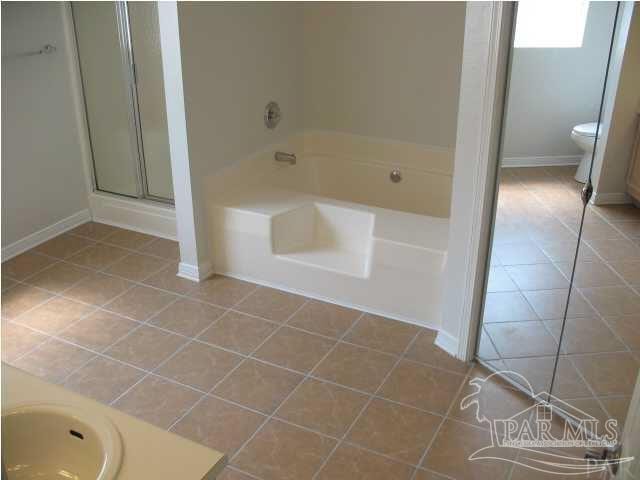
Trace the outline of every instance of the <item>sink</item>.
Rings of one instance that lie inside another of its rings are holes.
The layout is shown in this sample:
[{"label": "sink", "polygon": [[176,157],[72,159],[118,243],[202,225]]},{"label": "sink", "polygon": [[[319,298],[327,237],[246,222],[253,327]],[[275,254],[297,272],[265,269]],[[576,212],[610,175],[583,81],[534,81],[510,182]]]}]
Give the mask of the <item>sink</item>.
[{"label": "sink", "polygon": [[43,404],[25,404],[2,410],[2,461],[9,480],[20,480],[35,479],[110,480],[115,479],[121,463],[122,451],[121,438],[115,426],[105,417],[89,414],[69,405]]}]

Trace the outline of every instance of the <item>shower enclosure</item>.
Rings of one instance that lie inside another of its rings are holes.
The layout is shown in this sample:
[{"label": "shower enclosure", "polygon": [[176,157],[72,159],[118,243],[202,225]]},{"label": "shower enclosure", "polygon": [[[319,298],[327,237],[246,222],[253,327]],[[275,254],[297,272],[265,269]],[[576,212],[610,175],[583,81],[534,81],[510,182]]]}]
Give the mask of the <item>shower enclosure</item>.
[{"label": "shower enclosure", "polygon": [[72,2],[72,8],[92,156],[95,189],[102,192],[169,203],[173,202],[172,184],[159,36],[157,8],[154,2]]},{"label": "shower enclosure", "polygon": [[[590,205],[592,164],[601,146],[599,141],[605,92],[620,7],[617,3],[575,3],[561,22],[562,11],[552,4],[538,4],[538,12],[519,6],[516,13],[510,56],[506,102],[503,125],[488,272],[476,353],[477,360],[529,395],[562,407],[568,405],[602,421],[610,418],[617,419],[621,428],[630,399],[638,364],[632,353],[632,336],[619,325],[632,321],[640,303],[637,291],[619,274],[624,266],[623,254],[635,258],[640,252],[606,208]],[[594,149],[585,185],[576,180],[575,173],[583,153],[572,143],[570,135],[574,126],[595,121]],[[612,211],[624,210],[629,218],[637,217],[629,206],[613,206]],[[545,29],[535,23],[544,21]]]}]

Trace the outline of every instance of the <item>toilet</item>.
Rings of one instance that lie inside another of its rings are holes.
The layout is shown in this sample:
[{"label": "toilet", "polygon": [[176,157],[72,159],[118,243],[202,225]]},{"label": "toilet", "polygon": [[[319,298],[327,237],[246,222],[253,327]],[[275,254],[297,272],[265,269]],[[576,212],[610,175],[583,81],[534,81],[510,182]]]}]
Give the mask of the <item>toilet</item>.
[{"label": "toilet", "polygon": [[594,146],[595,142],[598,123],[596,122],[577,125],[572,129],[571,136],[572,140],[582,149],[584,153],[574,177],[577,182],[586,183],[589,173]]}]

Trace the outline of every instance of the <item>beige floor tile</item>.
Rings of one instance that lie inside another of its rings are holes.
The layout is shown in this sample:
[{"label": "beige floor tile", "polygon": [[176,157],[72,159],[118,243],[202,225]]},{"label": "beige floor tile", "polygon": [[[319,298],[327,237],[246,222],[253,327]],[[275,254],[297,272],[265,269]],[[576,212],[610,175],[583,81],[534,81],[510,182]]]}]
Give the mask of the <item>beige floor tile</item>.
[{"label": "beige floor tile", "polygon": [[268,414],[272,413],[302,380],[302,376],[292,372],[251,360],[247,360],[243,363],[215,388],[213,392],[216,395],[226,399]]},{"label": "beige floor tile", "polygon": [[108,404],[117,398],[137,382],[144,376],[144,372],[118,362],[102,357],[96,357],[88,363],[68,377],[63,386],[82,395],[93,399],[103,403]]},{"label": "beige floor tile", "polygon": [[2,294],[1,303],[1,312],[3,318],[8,319],[13,319],[52,298],[52,294],[41,289],[26,285],[21,285],[16,286]]},{"label": "beige floor tile", "polygon": [[369,397],[349,389],[313,379],[306,379],[276,412],[276,416],[291,422],[334,437],[342,437],[365,405]]},{"label": "beige floor tile", "polygon": [[611,265],[615,271],[619,274],[630,284],[636,286],[640,285],[640,262],[624,261],[619,262],[611,262],[610,266]]},{"label": "beige floor tile", "polygon": [[121,230],[120,228],[97,222],[89,221],[69,231],[68,233],[84,237],[98,241]]},{"label": "beige floor tile", "polygon": [[346,341],[396,355],[402,354],[420,331],[419,327],[405,323],[370,314],[365,314],[345,337]]},{"label": "beige floor tile", "polygon": [[[558,360],[558,368],[554,378],[555,355],[545,357],[533,357],[505,360],[505,369],[513,372],[524,377],[523,379],[517,375],[510,377],[531,392],[529,385],[535,394],[542,392],[549,392],[560,399],[588,397],[593,395],[568,358],[562,356]],[[551,383],[553,379],[553,387],[551,391]]]},{"label": "beige floor tile", "polygon": [[1,291],[4,292],[12,287],[18,285],[18,281],[12,279],[8,277],[2,276],[1,278],[0,285]]},{"label": "beige floor tile", "polygon": [[589,241],[590,246],[603,258],[608,261],[640,261],[640,247],[630,240],[626,239],[597,239]]},{"label": "beige floor tile", "polygon": [[[576,265],[574,277],[573,281],[573,285],[577,287],[595,287],[623,285],[624,283],[613,270],[604,263],[599,261],[589,262],[579,261]],[[567,279],[571,279],[571,273],[573,266],[573,262],[560,262],[555,265],[560,269]]]},{"label": "beige floor tile", "polygon": [[478,348],[478,357],[481,359],[486,361],[499,359],[500,357],[484,327],[481,332],[480,340]]},{"label": "beige floor tile", "polygon": [[118,231],[102,239],[103,242],[116,245],[125,248],[135,250],[141,249],[157,239],[157,237],[129,230],[119,229]]},{"label": "beige floor tile", "polygon": [[96,273],[88,277],[80,283],[65,292],[66,297],[79,301],[95,305],[101,306],[107,303],[133,286],[134,284],[124,279],[99,273]]},{"label": "beige floor tile", "polygon": [[633,315],[628,315],[616,317],[606,317],[606,320],[615,332],[631,350],[640,350],[640,314],[635,314]]},{"label": "beige floor tile", "polygon": [[44,254],[54,258],[66,259],[83,249],[94,244],[92,240],[85,238],[67,234],[62,234],[34,248],[34,252]]},{"label": "beige floor tile", "polygon": [[174,380],[183,384],[188,385],[203,391],[209,391],[227,374],[240,363],[242,357],[232,353],[200,343],[192,342],[177,353],[157,369],[157,374]]},{"label": "beige floor tile", "polygon": [[428,471],[420,469],[418,469],[413,480],[447,480],[446,477],[440,475],[433,472]]},{"label": "beige floor tile", "polygon": [[611,418],[616,419],[619,427],[623,427],[625,422],[631,400],[631,396],[623,396],[619,397],[602,397],[598,399],[611,416]]},{"label": "beige floor tile", "polygon": [[11,362],[15,359],[31,350],[45,341],[49,337],[17,324],[7,322],[2,325],[2,339],[1,347],[2,361]]},{"label": "beige floor tile", "polygon": [[215,306],[194,300],[181,298],[149,319],[149,323],[162,328],[167,329],[188,337],[194,337],[211,325],[224,313],[224,310]]},{"label": "beige floor tile", "polygon": [[290,325],[323,335],[338,338],[342,336],[353,324],[361,314],[359,311],[316,300],[311,300],[298,311],[288,323]]},{"label": "beige floor tile", "polygon": [[107,355],[146,370],[153,370],[177,350],[181,346],[186,342],[185,338],[152,327],[142,326],[116,343],[106,351]]},{"label": "beige floor tile", "polygon": [[266,418],[262,415],[218,399],[208,396],[200,402],[183,418],[171,430],[184,437],[218,451],[225,452],[230,459],[245,442],[251,437]]},{"label": "beige floor tile", "polygon": [[640,296],[627,287],[599,287],[595,288],[584,288],[579,290],[583,295],[601,315],[606,316],[633,314],[640,311]]},{"label": "beige floor tile", "polygon": [[347,437],[347,441],[354,443],[404,462],[415,465],[419,462],[442,420],[442,417],[422,412],[413,408],[407,407],[382,400],[374,399],[359,418]]},{"label": "beige floor tile", "polygon": [[196,282],[183,278],[177,276],[177,271],[178,267],[176,263],[172,263],[158,272],[143,280],[143,283],[161,289],[170,291],[181,295],[185,295],[194,289],[198,284]]},{"label": "beige floor tile", "polygon": [[100,310],[98,310],[75,323],[59,334],[60,337],[91,350],[101,352],[112,345],[138,325],[137,323],[118,315]]},{"label": "beige floor tile", "polygon": [[249,354],[255,350],[278,326],[270,322],[236,312],[229,311],[225,314],[215,323],[201,334],[197,337],[203,341],[228,349],[244,354]]},{"label": "beige floor tile", "polygon": [[348,444],[341,444],[336,450],[317,476],[317,480],[408,480],[411,478],[413,469],[407,465],[394,461],[390,459]]},{"label": "beige floor tile", "polygon": [[343,343],[339,343],[336,347],[314,370],[313,375],[336,383],[367,392],[372,393],[376,391],[397,360],[395,357],[364,348]]},{"label": "beige floor tile", "polygon": [[59,383],[65,379],[68,375],[88,361],[94,355],[88,351],[69,344],[52,339],[24,356],[13,362],[14,366],[26,371],[53,383]]},{"label": "beige floor tile", "polygon": [[255,477],[251,477],[237,470],[232,469],[232,467],[226,467],[222,472],[218,478],[220,480],[254,480]]},{"label": "beige floor tile", "polygon": [[469,369],[471,365],[461,361],[450,355],[445,351],[434,344],[437,333],[435,330],[431,330],[423,329],[407,353],[406,357],[416,361],[434,366],[461,374],[465,374]]},{"label": "beige floor tile", "polygon": [[60,297],[56,297],[45,303],[31,310],[17,318],[16,322],[43,332],[47,334],[53,335],[58,333],[83,317],[89,314],[95,307]]},{"label": "beige floor tile", "polygon": [[130,252],[126,250],[109,244],[98,243],[82,250],[69,258],[68,261],[74,264],[87,268],[97,270],[103,270],[128,255]]},{"label": "beige floor tile", "polygon": [[490,268],[487,287],[486,291],[490,293],[503,292],[518,291],[518,287],[516,285],[506,272],[503,266],[496,266]]},{"label": "beige floor tile", "polygon": [[598,396],[617,395],[628,395],[633,391],[634,383],[630,379],[636,378],[638,370],[638,361],[629,353],[623,352],[621,353],[604,353],[592,355],[573,355],[571,358],[577,368],[594,391]]},{"label": "beige floor tile", "polygon": [[379,395],[388,399],[440,414],[445,414],[455,397],[464,379],[464,376],[409,361],[403,360],[397,365],[380,390]]},{"label": "beige floor tile", "polygon": [[329,351],[336,341],[287,327],[283,327],[267,340],[254,354],[255,357],[284,367],[306,373],[313,369],[318,363]]},{"label": "beige floor tile", "polygon": [[585,222],[582,231],[582,239],[588,242],[593,240],[608,239],[622,239],[623,237],[618,230],[608,223],[604,221],[598,222]]},{"label": "beige floor tile", "polygon": [[526,321],[539,319],[538,317],[521,292],[499,292],[497,293],[487,293],[484,306],[483,321],[485,324],[499,322]]},{"label": "beige floor tile", "polygon": [[[572,240],[571,241],[559,242],[549,242],[540,244],[541,248],[550,259],[555,262],[569,261],[571,262],[575,259],[575,255],[578,241]],[[583,241],[580,245],[578,255],[578,259],[582,261],[591,261],[599,259],[594,250],[585,243]]]},{"label": "beige floor tile", "polygon": [[307,301],[304,297],[273,289],[264,287],[260,287],[239,304],[235,308],[244,313],[255,315],[275,322],[282,323],[289,319]]},{"label": "beige floor tile", "polygon": [[24,281],[26,283],[56,293],[60,293],[82,280],[92,273],[91,271],[86,269],[77,267],[67,263],[60,262],[51,266]]},{"label": "beige floor tile", "polygon": [[548,333],[542,322],[512,322],[508,323],[503,323],[486,325],[485,328],[489,334],[498,353],[504,358],[515,358],[527,356],[532,356],[555,355],[557,350],[557,344],[553,337]]},{"label": "beige floor tile", "polygon": [[[581,353],[589,353],[608,352],[626,350],[625,346],[620,342],[606,324],[597,318],[581,318],[579,319],[567,319],[564,326],[564,330],[562,337],[561,352],[566,354]],[[563,322],[559,320],[544,321],[547,328],[557,341],[559,341]]]},{"label": "beige floor tile", "polygon": [[160,238],[142,247],[140,250],[143,253],[160,257],[166,260],[180,260],[179,246],[178,242],[171,240]]},{"label": "beige floor tile", "polygon": [[18,280],[23,280],[28,277],[31,276],[57,261],[53,259],[39,254],[32,251],[28,251],[17,256],[7,261],[2,263],[2,275]]},{"label": "beige floor tile", "polygon": [[[562,289],[558,290],[546,290],[528,291],[522,292],[527,301],[540,319],[554,319],[563,318],[569,293],[569,289]],[[567,314],[569,318],[595,316],[596,312],[587,302],[583,296],[577,289],[573,288],[571,291],[569,308]]]},{"label": "beige floor tile", "polygon": [[114,408],[164,429],[169,427],[189,410],[200,398],[201,394],[187,388],[154,376],[148,376],[121,397],[113,404]]},{"label": "beige floor tile", "polygon": [[640,221],[633,221],[629,222],[613,222],[613,225],[625,235],[631,238],[636,238],[640,237]]},{"label": "beige floor tile", "polygon": [[537,264],[535,265],[521,265],[504,267],[507,273],[521,290],[543,290],[561,288],[568,288],[568,281],[556,267],[552,264]]},{"label": "beige floor tile", "polygon": [[334,447],[335,441],[317,434],[271,419],[238,454],[232,464],[245,471],[264,480],[310,480]]},{"label": "beige floor tile", "polygon": [[[510,463],[501,461],[483,460],[469,461],[469,456],[479,449],[491,445],[490,432],[451,420],[446,420],[437,435],[436,439],[426,455],[423,465],[430,470],[447,475],[458,480],[505,480],[510,470]],[[512,456],[507,452],[499,452],[503,455]]]},{"label": "beige floor tile", "polygon": [[532,401],[525,395],[518,390],[504,387],[501,381],[494,380],[494,376],[482,381],[475,379],[471,382],[466,382],[454,401],[449,416],[462,421],[485,429],[489,427],[487,421],[477,422],[478,414],[484,419],[491,421],[504,418],[509,418],[524,411],[532,406]]},{"label": "beige floor tile", "polygon": [[517,243],[504,243],[495,246],[495,253],[502,266],[515,265],[549,263],[549,259],[537,245],[532,242],[519,242]]},{"label": "beige floor tile", "polygon": [[592,206],[591,208],[608,220],[612,222],[640,221],[640,209],[630,204],[627,205],[610,205]]},{"label": "beige floor tile", "polygon": [[136,286],[104,306],[106,309],[123,316],[131,318],[138,321],[146,321],[176,300],[178,297],[170,293],[153,288],[141,286]]},{"label": "beige floor tile", "polygon": [[139,282],[168,266],[168,261],[153,256],[136,253],[132,253],[111,265],[105,272],[114,275],[125,278],[129,280]]},{"label": "beige floor tile", "polygon": [[201,300],[228,308],[235,305],[259,287],[255,285],[247,282],[218,275],[215,275],[203,281],[197,283],[188,295]]}]

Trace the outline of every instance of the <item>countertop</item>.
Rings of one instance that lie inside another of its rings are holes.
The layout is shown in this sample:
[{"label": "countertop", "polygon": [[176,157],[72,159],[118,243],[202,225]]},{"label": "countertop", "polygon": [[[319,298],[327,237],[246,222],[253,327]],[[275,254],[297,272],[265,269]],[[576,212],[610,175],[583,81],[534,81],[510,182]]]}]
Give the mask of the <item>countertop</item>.
[{"label": "countertop", "polygon": [[123,455],[118,480],[143,480],[147,479],[160,480],[213,480],[220,474],[226,463],[225,455],[161,429],[56,385],[50,384],[36,377],[2,363],[2,409],[25,403],[52,403],[78,407],[90,414],[102,415],[111,420],[120,433],[122,439]]}]

